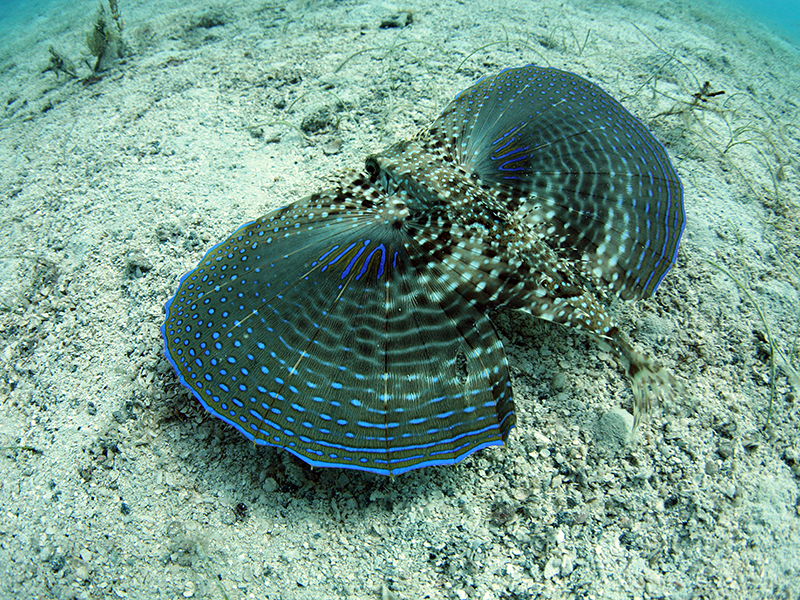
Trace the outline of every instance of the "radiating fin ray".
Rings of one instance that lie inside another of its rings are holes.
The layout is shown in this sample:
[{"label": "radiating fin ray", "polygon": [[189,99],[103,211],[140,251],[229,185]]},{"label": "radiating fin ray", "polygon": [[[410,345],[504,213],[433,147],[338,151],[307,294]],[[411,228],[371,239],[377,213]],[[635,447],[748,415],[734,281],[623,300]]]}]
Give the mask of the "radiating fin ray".
[{"label": "radiating fin ray", "polygon": [[367,174],[342,176],[334,189],[288,205],[244,226],[208,252],[197,268],[182,278],[177,294],[166,304],[165,349],[181,380],[209,411],[260,444],[282,447],[311,465],[356,469],[391,475],[426,466],[455,463],[479,449],[505,442],[516,420],[505,352],[485,312],[503,305],[607,339],[629,367],[638,419],[652,400],[676,390],[676,384],[657,364],[635,350],[614,324],[595,287],[599,282],[624,299],[651,295],[673,263],[683,227],[682,190],[665,152],[643,126],[602,90],[573,74],[527,66],[484,79],[458,96],[429,130],[367,158]]},{"label": "radiating fin ray", "polygon": [[[502,443],[513,423],[513,407],[505,357],[501,344],[487,318],[468,301],[411,266],[410,254],[421,250],[392,222],[403,219],[398,208],[366,208],[360,216],[335,214],[347,192],[365,184],[361,179],[343,182],[341,189],[291,206],[240,229],[206,256],[197,269],[185,277],[168,310],[165,333],[171,358],[183,380],[209,410],[257,442],[284,447],[311,464],[368,470],[392,475],[425,465],[453,463],[479,448]],[[465,385],[455,381],[451,363],[459,351],[467,356],[469,377]],[[329,206],[328,216],[305,221],[302,214],[320,214],[320,206]],[[252,239],[262,240],[243,262],[241,249],[253,248]],[[387,255],[381,263],[371,251],[382,246]],[[205,352],[208,358],[197,363],[192,360]],[[352,227],[350,221],[361,219],[360,227]],[[202,304],[213,307],[203,315]]]},{"label": "radiating fin ray", "polygon": [[[512,206],[522,198],[534,196],[541,204],[541,214],[527,202],[520,208],[532,218],[546,220],[552,229],[548,239],[578,261],[588,257],[589,273],[614,293],[631,300],[652,295],[674,261],[684,224],[681,184],[663,148],[633,116],[601,89],[578,76],[558,70],[530,66],[506,71],[482,80],[458,96],[430,128],[430,143],[442,146],[449,157],[477,174],[486,185],[499,184],[508,187]],[[528,146],[523,170],[514,173],[514,179],[507,179],[492,158],[493,141],[506,135],[514,136],[516,147]],[[631,190],[608,190],[605,195],[586,195],[571,180],[600,176],[613,183],[629,179]],[[614,208],[601,219],[591,218],[598,207]],[[632,204],[635,199],[641,205],[650,200],[649,211]],[[583,249],[581,256],[571,251],[575,245]],[[555,218],[544,216],[554,210]],[[571,168],[568,159],[577,161]]]}]

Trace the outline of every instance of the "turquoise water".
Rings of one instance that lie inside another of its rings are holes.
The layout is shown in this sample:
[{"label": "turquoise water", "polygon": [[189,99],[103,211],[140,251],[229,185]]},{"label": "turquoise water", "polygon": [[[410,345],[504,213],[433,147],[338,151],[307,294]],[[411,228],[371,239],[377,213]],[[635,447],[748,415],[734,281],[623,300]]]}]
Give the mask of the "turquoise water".
[{"label": "turquoise water", "polygon": [[66,3],[61,0],[38,0],[29,2],[14,2],[4,1],[0,2],[0,24],[6,27],[10,25],[21,24],[32,18],[45,14],[54,7],[72,3]]},{"label": "turquoise water", "polygon": [[[723,9],[727,6],[731,6],[743,12],[745,16],[751,17],[760,22],[768,28],[781,34],[792,41],[796,45],[800,46],[800,0],[725,0],[718,3]],[[17,1],[0,1],[0,28],[8,29],[36,18],[45,18],[50,14],[52,9],[59,6],[74,8],[79,3],[62,0],[36,0],[23,2]],[[120,2],[121,9],[125,13],[125,2]]]},{"label": "turquoise water", "polygon": [[800,46],[800,1],[796,0],[730,0],[731,4],[741,9],[768,27],[786,36],[796,44]]}]

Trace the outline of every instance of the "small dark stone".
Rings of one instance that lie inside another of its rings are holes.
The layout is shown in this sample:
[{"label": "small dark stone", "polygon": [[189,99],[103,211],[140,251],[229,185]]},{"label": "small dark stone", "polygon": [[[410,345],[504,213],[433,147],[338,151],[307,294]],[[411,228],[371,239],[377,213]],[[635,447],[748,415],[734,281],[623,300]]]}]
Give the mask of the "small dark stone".
[{"label": "small dark stone", "polygon": [[734,445],[732,441],[728,440],[724,440],[718,445],[717,452],[721,458],[726,459],[734,454]]},{"label": "small dark stone", "polygon": [[664,504],[665,508],[671,508],[677,505],[679,501],[678,497],[673,495],[670,496],[669,496],[664,500]]},{"label": "small dark stone", "polygon": [[756,431],[749,431],[742,436],[742,445],[746,451],[753,452],[759,448],[761,441],[761,435]]},{"label": "small dark stone", "polygon": [[123,502],[122,501],[120,508],[120,510],[121,514],[126,515],[126,516],[130,514],[131,510],[127,503]]},{"label": "small dark stone", "polygon": [[224,14],[218,11],[209,9],[196,15],[191,27],[194,28],[199,28],[208,29],[219,26],[222,26],[226,24],[226,19]]},{"label": "small dark stone", "polygon": [[411,25],[413,22],[413,14],[409,11],[401,11],[399,12],[385,17],[381,20],[380,27],[381,29],[394,28],[402,28]]},{"label": "small dark stone", "polygon": [[97,413],[97,409],[94,403],[90,401],[87,405],[87,413],[92,416],[96,415]]},{"label": "small dark stone", "polygon": [[556,526],[565,525],[571,526],[574,522],[574,518],[572,514],[567,511],[559,511],[554,518],[554,523]]},{"label": "small dark stone", "polygon": [[81,478],[85,481],[91,481],[93,475],[94,467],[90,465],[90,466],[83,468],[79,469],[79,474]]},{"label": "small dark stone", "polygon": [[721,436],[728,439],[732,439],[735,435],[738,429],[737,425],[735,421],[728,421],[714,425],[714,430]]},{"label": "small dark stone", "polygon": [[335,128],[335,118],[330,108],[325,106],[316,110],[304,118],[300,127],[303,132],[307,134],[311,134]]},{"label": "small dark stone", "polygon": [[248,510],[247,506],[243,503],[238,503],[235,508],[234,511],[237,523],[243,521],[247,518]]},{"label": "small dark stone", "polygon": [[500,527],[504,526],[515,517],[518,507],[508,502],[502,501],[498,501],[493,504],[491,515],[491,523],[496,526]]},{"label": "small dark stone", "polygon": [[159,224],[155,230],[155,235],[158,242],[165,242],[181,235],[181,231],[178,225],[173,223]]},{"label": "small dark stone", "polygon": [[61,555],[54,555],[50,560],[50,566],[53,573],[59,572],[65,565],[65,557]]},{"label": "small dark stone", "polygon": [[132,278],[139,278],[149,271],[153,269],[153,264],[145,257],[143,253],[137,251],[133,251],[128,253],[125,260],[125,264],[127,275]]},{"label": "small dark stone", "polygon": [[636,540],[636,536],[633,532],[629,531],[624,531],[619,537],[619,542],[628,549],[631,549],[635,544]]}]

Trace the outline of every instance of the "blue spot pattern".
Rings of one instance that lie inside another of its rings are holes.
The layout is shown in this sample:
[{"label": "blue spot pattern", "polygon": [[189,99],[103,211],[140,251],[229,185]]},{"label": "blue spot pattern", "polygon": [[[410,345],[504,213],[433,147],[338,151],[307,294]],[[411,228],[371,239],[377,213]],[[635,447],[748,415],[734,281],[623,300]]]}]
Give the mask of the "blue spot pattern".
[{"label": "blue spot pattern", "polygon": [[590,288],[599,286],[627,300],[651,296],[674,263],[685,219],[680,181],[664,150],[643,125],[596,85],[564,71],[528,66],[486,77],[459,95],[427,130],[368,158],[365,172],[342,176],[333,189],[303,199],[245,225],[208,252],[197,267],[183,277],[173,298],[167,304],[163,333],[166,355],[182,382],[209,411],[257,443],[284,448],[312,466],[347,468],[392,475],[428,466],[454,464],[477,450],[505,442],[515,422],[512,390],[503,346],[486,313],[504,305],[614,341],[616,329],[604,305]]}]

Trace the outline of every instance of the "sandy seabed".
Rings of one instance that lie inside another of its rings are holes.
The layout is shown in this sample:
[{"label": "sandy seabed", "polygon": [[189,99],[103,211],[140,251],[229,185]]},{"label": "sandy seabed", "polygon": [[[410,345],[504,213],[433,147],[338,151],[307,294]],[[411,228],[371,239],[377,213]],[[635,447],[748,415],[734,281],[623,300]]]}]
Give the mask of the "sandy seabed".
[{"label": "sandy seabed", "polygon": [[[93,78],[85,39],[97,9],[96,2],[72,2],[62,10],[40,9],[36,20],[7,24],[0,45],[0,240],[0,598],[418,599],[639,598],[797,598],[800,593],[800,417],[797,384],[800,301],[799,51],[734,13],[698,2],[446,1],[434,6],[412,3],[301,2],[121,4],[125,55]],[[598,83],[641,119],[666,146],[684,182],[688,222],[677,265],[652,300],[613,307],[622,328],[688,385],[684,396],[657,409],[645,423],[635,446],[607,435],[600,417],[631,409],[632,391],[611,354],[583,335],[510,312],[495,315],[511,364],[518,421],[507,446],[480,451],[456,466],[421,469],[394,479],[335,469],[310,469],[282,450],[255,446],[224,423],[207,415],[180,385],[165,358],[159,328],[177,281],[216,243],[244,222],[329,185],[331,177],[432,121],[452,97],[481,76],[528,62],[571,70]],[[75,62],[78,78],[46,70],[51,45]]]}]

